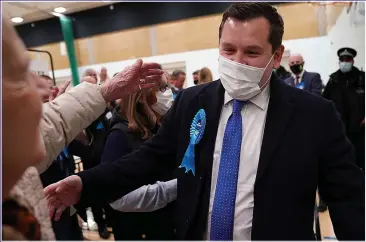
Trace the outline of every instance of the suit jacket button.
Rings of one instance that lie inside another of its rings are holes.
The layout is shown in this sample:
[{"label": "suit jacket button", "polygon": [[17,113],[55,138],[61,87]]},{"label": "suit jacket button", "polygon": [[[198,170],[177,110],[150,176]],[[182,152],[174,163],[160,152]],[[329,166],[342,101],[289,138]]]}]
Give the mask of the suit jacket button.
[{"label": "suit jacket button", "polygon": [[142,234],[142,238],[145,239],[146,239],[146,234]]}]

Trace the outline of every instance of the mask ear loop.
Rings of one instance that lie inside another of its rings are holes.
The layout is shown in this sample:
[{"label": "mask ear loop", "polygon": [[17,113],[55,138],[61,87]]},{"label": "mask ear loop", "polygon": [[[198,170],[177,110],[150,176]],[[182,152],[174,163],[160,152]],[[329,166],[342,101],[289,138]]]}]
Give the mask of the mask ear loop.
[{"label": "mask ear loop", "polygon": [[[260,89],[261,91],[263,87],[267,86],[268,83],[271,78],[271,77],[273,73],[271,70],[271,73],[266,82],[261,86],[258,85]],[[275,54],[276,53],[274,53],[264,69],[263,75],[262,75],[261,79],[262,79],[264,74],[267,69],[268,66],[272,60]]]}]

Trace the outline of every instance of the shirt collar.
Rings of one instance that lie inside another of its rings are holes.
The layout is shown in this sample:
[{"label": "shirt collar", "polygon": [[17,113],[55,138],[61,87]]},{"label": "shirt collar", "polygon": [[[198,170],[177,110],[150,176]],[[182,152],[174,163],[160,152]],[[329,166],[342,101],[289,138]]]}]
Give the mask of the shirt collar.
[{"label": "shirt collar", "polygon": [[301,80],[304,74],[305,70],[303,69],[300,74],[296,75],[292,73],[293,78],[296,80],[297,75],[299,78],[299,80]]},{"label": "shirt collar", "polygon": [[[264,89],[263,91],[262,91],[257,95],[248,100],[260,108],[260,109],[265,110],[267,106],[269,100],[270,94],[270,84],[268,84]],[[224,103],[225,105],[229,103],[229,102],[233,100],[233,99],[225,90]]]}]

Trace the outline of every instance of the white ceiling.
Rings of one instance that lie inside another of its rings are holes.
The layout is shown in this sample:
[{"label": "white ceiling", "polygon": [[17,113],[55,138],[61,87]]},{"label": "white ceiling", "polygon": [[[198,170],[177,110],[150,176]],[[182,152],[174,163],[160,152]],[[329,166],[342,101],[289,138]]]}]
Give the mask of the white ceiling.
[{"label": "white ceiling", "polygon": [[66,14],[85,10],[93,8],[111,4],[111,1],[89,2],[58,2],[54,1],[50,2],[9,2],[11,1],[5,2],[2,1],[2,14],[9,19],[15,17],[21,17],[25,20],[21,24],[32,22],[45,19],[55,17],[50,14],[54,8],[59,7],[63,7],[68,10],[63,14]]}]

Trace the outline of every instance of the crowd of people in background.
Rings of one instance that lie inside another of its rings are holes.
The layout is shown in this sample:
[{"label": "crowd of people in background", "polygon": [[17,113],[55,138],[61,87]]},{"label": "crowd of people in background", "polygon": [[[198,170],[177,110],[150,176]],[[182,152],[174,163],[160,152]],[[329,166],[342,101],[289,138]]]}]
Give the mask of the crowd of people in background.
[{"label": "crowd of people in background", "polygon": [[[220,80],[214,82],[211,70],[205,67],[192,73],[195,87],[185,89],[186,73],[182,70],[174,70],[171,74],[164,71],[159,63],[145,63],[141,60],[110,77],[106,68],[100,70],[88,69],[84,72],[80,84],[67,92],[70,80],[58,87],[48,75],[37,76],[21,65],[28,66],[24,46],[9,23],[3,24],[3,57],[9,62],[3,65],[4,144],[3,164],[5,177],[3,194],[10,194],[3,201],[3,239],[58,240],[83,240],[82,226],[91,229],[90,221],[94,220],[101,238],[108,239],[111,235],[107,228],[111,226],[115,240],[140,240],[209,239],[213,240],[252,239],[311,239],[312,208],[319,181],[320,201],[319,211],[323,213],[328,205],[334,216],[334,225],[340,239],[360,239],[365,226],[361,221],[364,211],[364,188],[365,140],[365,73],[354,66],[356,50],[347,47],[338,50],[339,68],[324,86],[319,73],[305,71],[305,61],[300,54],[290,55],[288,71],[281,65],[283,22],[276,10],[266,3],[235,3],[225,12],[220,29],[220,53],[219,66]],[[252,67],[231,49],[237,48],[237,53],[254,45],[251,41],[261,41],[266,51],[254,48],[260,58],[248,59],[262,67]],[[207,118],[206,135],[192,152],[196,136],[200,130],[192,130],[193,124],[204,129],[203,115],[196,124],[192,121],[199,105],[204,105]],[[298,158],[300,171],[294,170],[291,157],[297,157],[297,151],[290,151],[274,141],[278,139],[284,145],[295,147],[294,143],[299,142],[299,152],[307,158]],[[180,169],[182,157],[196,160],[196,169],[189,173]],[[248,165],[246,176],[236,172],[243,156],[258,163]],[[258,184],[256,205],[254,205],[254,181],[258,168],[258,176],[268,176]],[[259,24],[275,30],[270,39],[254,26]],[[75,156],[80,157],[84,170],[76,173]],[[236,182],[242,186],[238,191],[243,203],[235,204]],[[335,129],[319,137],[322,125]],[[240,225],[234,223],[234,207],[239,210]],[[249,43],[240,41],[243,33],[253,36]],[[276,206],[285,206],[289,199],[288,209],[281,214]],[[253,206],[258,206],[252,231]],[[33,191],[38,191],[45,188],[45,194],[34,192],[37,196],[26,196]],[[241,143],[242,131],[251,139]],[[222,166],[235,160],[239,162],[227,168]],[[267,148],[261,151],[262,138],[258,135],[264,133],[263,146]],[[243,113],[250,116],[243,116],[247,126],[241,126]],[[12,110],[26,113],[18,117]],[[282,233],[278,227],[289,226]],[[22,118],[30,123],[23,127]],[[282,133],[287,125],[290,131]],[[253,16],[247,17],[249,9]],[[12,94],[20,90],[21,95]],[[251,217],[243,220],[243,215]]]}]

